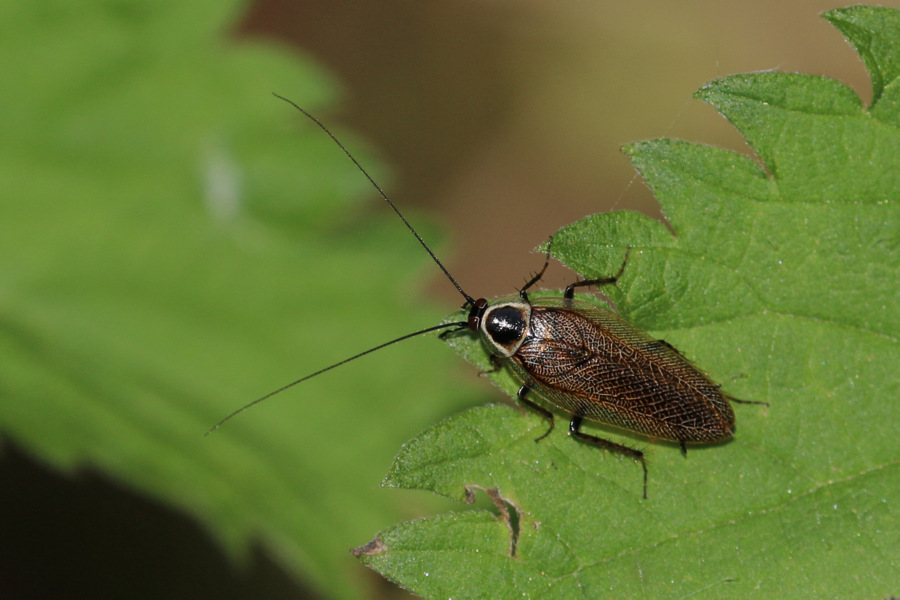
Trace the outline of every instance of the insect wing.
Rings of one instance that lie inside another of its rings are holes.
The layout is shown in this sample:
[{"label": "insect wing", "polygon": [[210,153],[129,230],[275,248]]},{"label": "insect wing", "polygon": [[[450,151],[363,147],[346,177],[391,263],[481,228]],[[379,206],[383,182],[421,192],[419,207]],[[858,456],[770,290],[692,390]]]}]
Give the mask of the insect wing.
[{"label": "insect wing", "polygon": [[581,301],[545,298],[534,300],[530,330],[524,342],[510,361],[516,375],[523,381],[531,381],[536,394],[569,414],[582,416],[590,420],[661,439],[684,442],[711,442],[730,438],[734,428],[734,413],[728,400],[707,377],[669,345],[656,339],[611,312]]}]

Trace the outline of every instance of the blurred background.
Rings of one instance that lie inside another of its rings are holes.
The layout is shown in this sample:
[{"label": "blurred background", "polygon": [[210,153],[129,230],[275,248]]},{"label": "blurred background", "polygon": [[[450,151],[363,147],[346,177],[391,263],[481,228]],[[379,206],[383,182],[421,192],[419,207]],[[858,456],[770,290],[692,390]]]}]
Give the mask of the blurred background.
[{"label": "blurred background", "polygon": [[[331,400],[313,405],[286,400],[255,409],[218,438],[203,439],[203,430],[239,404],[332,361],[432,323],[461,304],[459,298],[335,147],[269,94],[279,91],[312,110],[335,130],[436,248],[451,272],[471,295],[492,297],[513,292],[542,261],[531,251],[557,229],[591,213],[621,208],[661,217],[655,202],[617,148],[630,141],[669,136],[750,152],[731,126],[691,94],[712,78],[767,69],[828,75],[849,84],[868,102],[869,82],[854,52],[818,14],[841,5],[820,1],[473,2],[268,0],[217,6],[185,2],[175,11],[134,2],[10,5],[0,11],[4,156],[0,293],[0,436],[0,597],[9,598],[93,597],[344,598],[406,597],[404,593],[358,565],[347,551],[396,521],[447,507],[414,494],[377,488],[400,444],[443,416],[498,397],[431,339],[303,390]],[[573,276],[556,265],[545,278],[547,287],[563,287]],[[234,218],[228,189],[245,192],[249,208]]]},{"label": "blurred background", "polygon": [[[869,82],[857,56],[817,14],[840,5],[827,2],[580,1],[561,3],[533,2],[322,2],[258,2],[252,6],[240,30],[244,35],[272,35],[311,54],[337,75],[346,92],[336,117],[372,142],[395,175],[390,194],[402,205],[421,204],[433,209],[453,242],[453,254],[446,259],[454,274],[477,295],[495,296],[509,293],[541,261],[529,253],[553,231],[588,214],[619,208],[660,216],[656,202],[618,150],[625,142],[662,137],[686,139],[750,153],[740,136],[710,108],[690,95],[710,80],[730,74],[766,70],[821,74],[840,79],[868,100]],[[435,290],[451,301],[457,298],[450,287],[440,283]],[[562,286],[571,275],[562,273],[550,287]]]}]

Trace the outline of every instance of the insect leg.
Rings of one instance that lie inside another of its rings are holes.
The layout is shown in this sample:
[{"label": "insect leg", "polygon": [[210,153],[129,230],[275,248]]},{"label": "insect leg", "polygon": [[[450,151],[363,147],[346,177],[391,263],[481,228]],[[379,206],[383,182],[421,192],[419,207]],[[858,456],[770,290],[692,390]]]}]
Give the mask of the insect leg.
[{"label": "insect leg", "polygon": [[644,453],[638,450],[619,444],[582,432],[580,429],[582,422],[582,417],[575,415],[571,419],[569,428],[571,435],[584,442],[592,444],[601,447],[610,451],[632,457],[636,462],[640,462],[643,469],[643,498],[647,499],[647,482],[648,472]]},{"label": "insect leg", "polygon": [[629,246],[626,251],[626,253],[619,271],[614,276],[602,278],[579,281],[568,285],[564,293],[564,298],[570,300],[574,298],[574,292],[576,287],[593,286],[599,286],[610,285],[616,283],[623,273],[630,254],[631,247]]},{"label": "insect leg", "polygon": [[448,336],[458,332],[462,330],[467,329],[467,323],[459,323],[456,327],[452,329],[448,329],[439,334],[438,337],[443,340]]},{"label": "insect leg", "polygon": [[490,360],[492,368],[487,370],[482,371],[478,372],[479,376],[485,376],[490,374],[495,373],[501,369],[503,365],[500,358],[495,355],[491,355]]},{"label": "insect leg", "polygon": [[665,340],[661,339],[656,339],[656,343],[669,349],[670,350],[675,352],[681,355],[681,352],[677,350],[674,346]]},{"label": "insect leg", "polygon": [[548,242],[544,265],[539,272],[535,275],[520,289],[519,293],[521,297],[525,302],[529,302],[527,294],[527,290],[538,282],[542,277],[549,265],[551,248],[553,240],[551,235]]},{"label": "insect leg", "polygon": [[517,393],[517,397],[523,404],[541,415],[548,420],[550,424],[548,430],[542,435],[534,440],[535,442],[539,442],[551,433],[555,426],[555,420],[553,414],[546,408],[528,399],[526,396],[530,389],[529,382],[527,382],[521,386]]},{"label": "insect leg", "polygon": [[760,405],[769,406],[769,402],[759,401],[755,401],[739,399],[729,395],[724,394],[727,399],[733,402],[744,404],[755,404]]}]

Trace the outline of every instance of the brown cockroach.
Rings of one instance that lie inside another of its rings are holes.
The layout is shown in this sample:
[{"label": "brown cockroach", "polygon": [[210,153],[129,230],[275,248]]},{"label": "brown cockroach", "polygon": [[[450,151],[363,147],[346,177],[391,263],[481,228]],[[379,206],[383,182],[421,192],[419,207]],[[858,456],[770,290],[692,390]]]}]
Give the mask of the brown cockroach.
[{"label": "brown cockroach", "polygon": [[490,301],[466,293],[380,187],[335,136],[321,122],[293,102],[278,95],[324,130],[367,178],[464,298],[463,308],[470,310],[466,321],[445,323],[410,333],[350,357],[286,385],[232,412],[207,432],[211,432],[242,411],[297,384],[380,349],[415,336],[443,329],[442,337],[467,329],[477,333],[491,354],[495,370],[507,365],[520,384],[516,399],[549,421],[549,429],[534,441],[540,441],[554,429],[555,420],[552,411],[531,399],[535,396],[570,416],[569,431],[574,438],[632,458],[643,467],[643,498],[647,497],[647,465],[642,451],[583,432],[581,428],[584,419],[662,440],[677,442],[686,454],[686,443],[708,443],[726,440],[734,434],[735,416],[729,401],[746,402],[723,394],[718,386],[666,341],[656,339],[613,312],[573,298],[576,287],[614,285],[625,270],[630,247],[618,273],[611,277],[578,281],[565,288],[562,298],[529,299],[528,290],[538,282],[549,265],[551,238],[543,268],[514,296]]}]

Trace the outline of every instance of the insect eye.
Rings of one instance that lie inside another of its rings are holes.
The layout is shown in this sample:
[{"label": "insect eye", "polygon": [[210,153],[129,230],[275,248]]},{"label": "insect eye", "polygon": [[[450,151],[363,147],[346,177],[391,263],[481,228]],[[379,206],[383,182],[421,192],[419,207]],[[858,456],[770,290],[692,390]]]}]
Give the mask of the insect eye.
[{"label": "insect eye", "polygon": [[467,321],[468,327],[470,329],[477,332],[480,326],[481,321],[488,306],[487,299],[481,298],[474,302]]},{"label": "insect eye", "polygon": [[520,309],[514,306],[500,306],[491,311],[489,315],[485,326],[488,333],[494,342],[502,346],[508,346],[518,341],[524,335],[526,327],[526,321],[525,317]]}]

